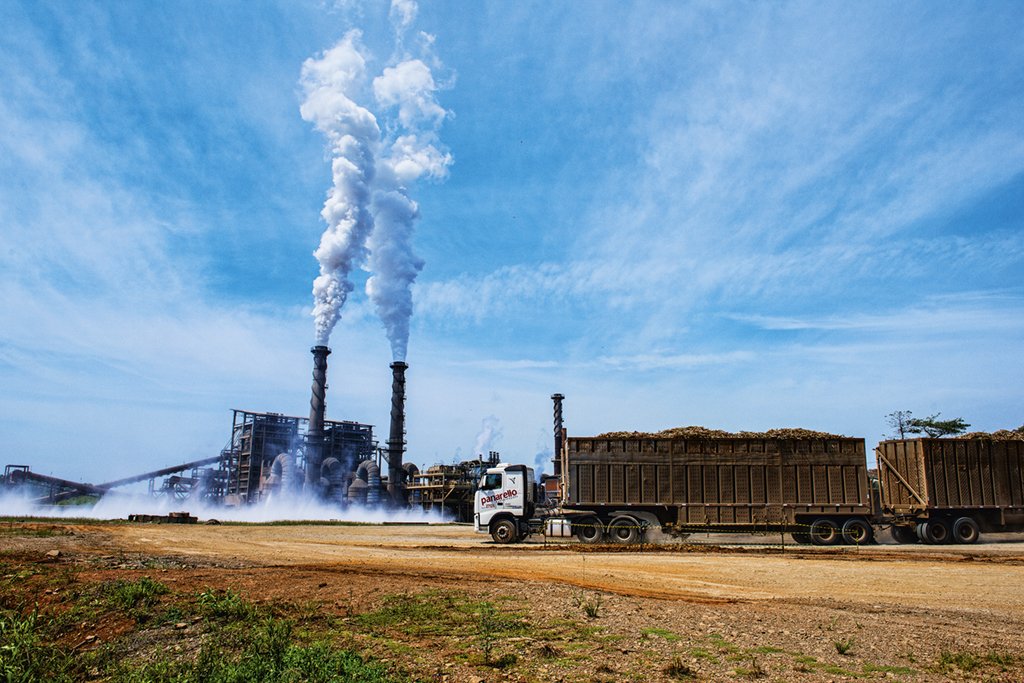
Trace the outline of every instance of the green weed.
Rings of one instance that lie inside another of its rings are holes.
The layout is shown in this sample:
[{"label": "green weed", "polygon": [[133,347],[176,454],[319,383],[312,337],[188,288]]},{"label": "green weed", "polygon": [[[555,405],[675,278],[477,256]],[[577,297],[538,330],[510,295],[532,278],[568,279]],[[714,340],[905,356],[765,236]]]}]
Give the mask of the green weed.
[{"label": "green weed", "polygon": [[58,682],[74,680],[74,661],[62,650],[47,646],[43,641],[44,632],[49,625],[47,618],[35,611],[25,616],[9,610],[1,610],[0,615],[0,679],[10,683],[28,683],[38,681],[51,681]]},{"label": "green weed", "polygon": [[590,619],[595,619],[599,617],[601,607],[603,602],[603,598],[600,594],[596,594],[592,597],[588,597],[582,592],[573,597],[577,607],[583,610],[584,614]]},{"label": "green weed", "polygon": [[667,641],[672,642],[677,641],[681,638],[673,632],[665,629],[657,628],[646,628],[641,631],[641,635],[644,637],[649,637],[653,636],[662,638]]},{"label": "green weed", "polygon": [[118,683],[182,683],[190,682],[235,683],[258,681],[269,683],[296,683],[303,680],[312,683],[397,683],[402,680],[389,672],[383,664],[365,660],[351,651],[337,649],[327,642],[317,642],[304,646],[294,643],[292,622],[272,618],[259,623],[242,651],[236,654],[229,651],[214,639],[205,644],[194,661],[176,661],[162,660],[141,666],[123,665],[116,670],[112,680]]},{"label": "green weed", "polygon": [[218,619],[238,621],[249,621],[257,617],[257,609],[255,605],[245,599],[238,593],[231,589],[219,590],[208,588],[197,595],[196,602],[204,616],[210,619]]},{"label": "green weed", "polygon": [[854,644],[854,638],[850,637],[845,639],[833,641],[833,644],[837,653],[846,656],[850,655]]},{"label": "green weed", "polygon": [[982,666],[983,662],[982,658],[971,653],[965,652],[957,652],[941,651],[937,666],[942,671],[948,671],[953,668],[959,669],[964,672],[970,672],[975,670]]},{"label": "green weed", "polygon": [[114,607],[126,610],[151,607],[157,603],[159,596],[166,594],[170,591],[167,586],[148,577],[143,577],[135,581],[118,580],[101,584],[101,592],[104,596],[107,603]]},{"label": "green weed", "polygon": [[696,678],[696,672],[679,657],[677,656],[664,668],[664,673],[671,678],[678,680],[686,680]]}]

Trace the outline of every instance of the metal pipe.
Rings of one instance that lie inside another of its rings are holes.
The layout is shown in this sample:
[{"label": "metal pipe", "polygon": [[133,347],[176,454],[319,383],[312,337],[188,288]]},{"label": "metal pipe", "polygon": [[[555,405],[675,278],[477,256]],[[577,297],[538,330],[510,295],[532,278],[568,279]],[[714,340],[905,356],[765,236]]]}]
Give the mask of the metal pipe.
[{"label": "metal pipe", "polygon": [[323,452],[325,409],[327,357],[332,351],[326,346],[318,345],[311,348],[314,361],[310,413],[306,438],[306,473],[305,480],[307,488],[313,489],[319,484],[320,468]]},{"label": "metal pipe", "polygon": [[405,431],[404,427],[405,419],[404,407],[405,399],[405,372],[408,366],[405,362],[395,361],[390,366],[393,372],[391,416],[388,444],[388,492],[393,505],[402,506],[406,505],[405,492],[405,471],[402,466],[405,448]]}]

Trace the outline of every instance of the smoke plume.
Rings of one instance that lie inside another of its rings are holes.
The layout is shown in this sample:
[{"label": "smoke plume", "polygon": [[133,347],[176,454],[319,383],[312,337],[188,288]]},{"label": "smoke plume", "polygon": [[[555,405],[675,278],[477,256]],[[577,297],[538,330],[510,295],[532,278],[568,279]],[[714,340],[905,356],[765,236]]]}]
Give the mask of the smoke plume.
[{"label": "smoke plume", "polygon": [[[408,196],[410,186],[421,178],[444,180],[453,159],[439,143],[438,132],[448,113],[437,103],[435,94],[439,88],[429,67],[421,59],[406,59],[386,69],[372,82],[376,103],[386,112],[397,114],[397,121],[388,131],[378,163],[376,190],[373,199],[373,210],[376,228],[370,239],[370,270],[374,273],[367,281],[366,290],[382,322],[391,345],[394,360],[405,361],[412,306],[412,286],[424,263],[414,252],[412,244],[414,225],[419,216],[418,205]],[[395,0],[391,5],[398,45],[417,11],[414,2]],[[433,38],[426,36],[424,43],[429,48]]]},{"label": "smoke plume", "polygon": [[[354,267],[365,266],[371,273],[365,288],[384,326],[395,360],[405,361],[412,310],[412,285],[425,263],[413,252],[412,236],[419,209],[408,193],[413,183],[421,178],[443,180],[453,159],[439,142],[438,132],[448,113],[435,100],[439,87],[427,62],[404,54],[404,38],[419,12],[415,0],[392,0],[390,16],[395,32],[395,50],[391,65],[372,81],[373,97],[386,125],[381,129],[374,114],[356,103],[355,95],[366,88],[366,59],[358,31],[350,31],[340,42],[317,59],[309,59],[303,65],[301,81],[306,96],[300,114],[326,135],[332,148],[334,182],[321,213],[327,226],[315,255],[321,266],[313,288],[317,343],[325,345],[353,286],[349,275]],[[424,59],[438,65],[432,54],[433,35],[419,33]]]},{"label": "smoke plume", "polygon": [[320,265],[320,272],[313,285],[316,343],[326,345],[331,332],[340,318],[342,307],[354,287],[350,278],[351,269],[366,259],[366,241],[373,228],[370,202],[375,169],[375,153],[380,140],[380,130],[373,114],[352,99],[354,92],[364,82],[366,59],[359,44],[360,32],[353,30],[318,59],[307,59],[302,66],[301,82],[306,97],[299,110],[304,120],[311,122],[328,138],[333,156],[332,167],[333,184],[321,213],[327,227],[314,254]]},{"label": "smoke plume", "polygon": [[499,419],[495,415],[490,415],[482,420],[481,428],[476,437],[473,453],[476,455],[486,456],[490,451],[494,450],[495,443],[500,440],[503,434]]}]

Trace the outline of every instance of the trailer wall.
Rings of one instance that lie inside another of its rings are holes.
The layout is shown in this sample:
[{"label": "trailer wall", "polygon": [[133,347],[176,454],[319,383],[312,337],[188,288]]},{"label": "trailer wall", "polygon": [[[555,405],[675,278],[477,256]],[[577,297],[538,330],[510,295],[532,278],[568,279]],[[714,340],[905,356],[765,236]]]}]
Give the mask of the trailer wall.
[{"label": "trailer wall", "polygon": [[677,510],[677,524],[736,526],[791,523],[801,515],[871,515],[871,505],[863,439],[750,439],[738,438],[612,439],[569,437],[563,442],[562,467],[567,476],[564,504],[573,507],[643,508],[664,507]]},{"label": "trailer wall", "polygon": [[894,514],[916,514],[932,509],[1002,508],[1009,512],[1024,510],[1024,440],[956,439],[916,439],[881,442],[876,449],[883,511]]}]

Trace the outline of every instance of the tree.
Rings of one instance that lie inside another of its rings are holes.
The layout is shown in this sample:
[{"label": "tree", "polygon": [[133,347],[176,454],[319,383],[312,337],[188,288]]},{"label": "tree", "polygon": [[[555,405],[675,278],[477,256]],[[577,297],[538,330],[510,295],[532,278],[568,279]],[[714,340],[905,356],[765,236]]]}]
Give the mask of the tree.
[{"label": "tree", "polygon": [[897,439],[905,439],[907,434],[910,433],[909,428],[909,424],[912,420],[912,411],[894,411],[886,416],[887,424],[894,430],[890,438]]},{"label": "tree", "polygon": [[923,433],[932,438],[957,435],[965,432],[971,424],[965,422],[963,418],[957,418],[946,420],[938,420],[940,412],[926,418],[913,418],[908,421],[906,431],[913,434],[919,434]]}]

